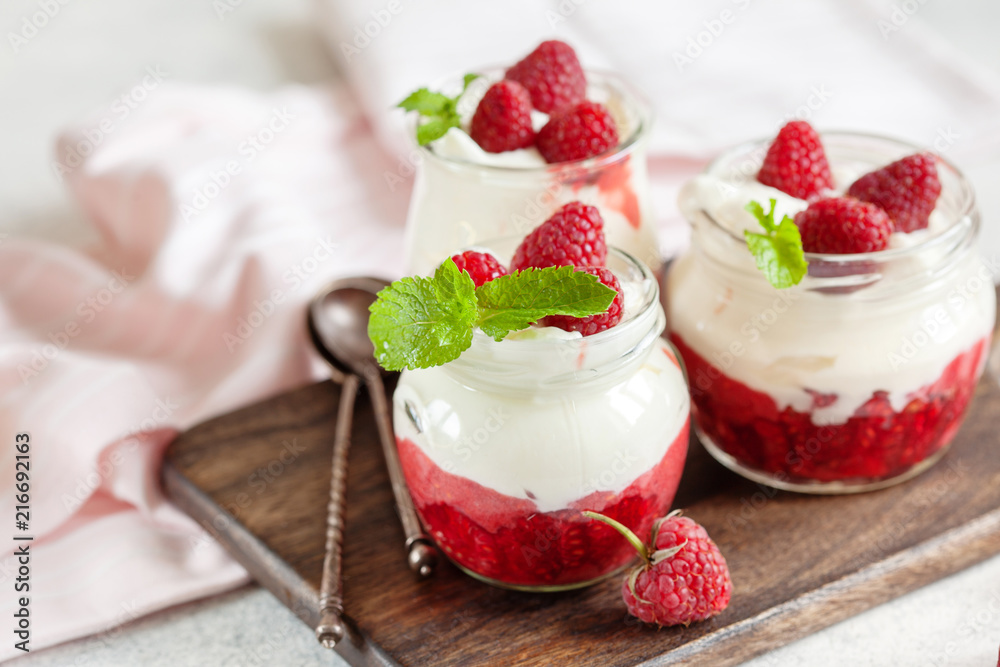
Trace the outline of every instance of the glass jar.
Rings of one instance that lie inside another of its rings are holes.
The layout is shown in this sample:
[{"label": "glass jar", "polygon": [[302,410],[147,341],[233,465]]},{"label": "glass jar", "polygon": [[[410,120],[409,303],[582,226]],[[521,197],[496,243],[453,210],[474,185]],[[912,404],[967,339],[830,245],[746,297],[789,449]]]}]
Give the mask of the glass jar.
[{"label": "glass jar", "polygon": [[[942,191],[928,229],[908,234],[893,234],[888,250],[860,255],[807,254],[808,274],[798,286],[777,291],[756,268],[740,229],[754,220],[736,220],[750,198],[768,206],[767,198],[777,192],[756,182],[755,174],[768,144],[761,142],[740,147],[719,158],[681,192],[681,208],[692,226],[692,248],[669,269],[667,288],[669,331],[688,369],[697,435],[717,460],[745,477],[783,489],[816,493],[869,491],[911,478],[940,459],[959,427],[984,366],[995,317],[995,293],[990,273],[975,250],[981,222],[971,187],[955,167],[943,160],[937,162]],[[822,139],[840,191],[862,174],[920,149],[878,136],[828,132]],[[779,193],[779,208],[803,209],[807,203]]]},{"label": "glass jar", "polygon": [[394,426],[404,474],[418,514],[442,552],[466,573],[493,585],[529,591],[554,591],[586,586],[622,568],[635,558],[635,550],[610,527],[582,516],[582,510],[600,511],[647,538],[654,519],[667,513],[677,488],[687,452],[689,400],[682,372],[667,342],[660,336],[665,323],[655,278],[645,266],[620,250],[609,249],[608,264],[622,282],[626,314],[618,326],[585,338],[554,328],[529,329],[497,342],[477,330],[471,347],[458,359],[438,367],[402,372],[393,397]]},{"label": "glass jar", "polygon": [[[588,71],[588,99],[606,104],[620,130],[620,144],[607,153],[585,160],[547,165],[534,148],[499,154],[484,153],[469,137],[446,158],[444,148],[433,148],[449,138],[415,149],[416,176],[407,219],[406,252],[409,273],[427,275],[446,257],[460,249],[507,236],[525,236],[567,202],[578,200],[598,207],[603,214],[608,245],[620,247],[658,271],[661,264],[650,200],[646,148],[652,120],[648,104],[629,84],[614,75]],[[472,84],[482,94],[489,83],[502,77],[502,72],[494,69]],[[469,103],[478,99],[472,87],[458,108],[470,117]],[[450,92],[447,84],[433,88]]]}]

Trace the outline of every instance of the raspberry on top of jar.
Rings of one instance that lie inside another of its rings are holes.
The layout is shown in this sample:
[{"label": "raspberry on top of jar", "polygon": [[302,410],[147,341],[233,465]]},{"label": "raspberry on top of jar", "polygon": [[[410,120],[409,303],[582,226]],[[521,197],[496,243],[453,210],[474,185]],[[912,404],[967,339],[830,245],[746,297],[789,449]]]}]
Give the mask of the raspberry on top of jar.
[{"label": "raspberry on top of jar", "polygon": [[665,322],[656,281],[648,268],[623,252],[607,248],[599,209],[571,201],[513,247],[502,243],[463,251],[446,260],[431,278],[403,279],[381,295],[372,309],[371,334],[380,363],[389,368],[405,366],[394,394],[394,427],[404,473],[419,516],[444,553],[468,573],[494,584],[531,590],[560,590],[589,584],[625,565],[635,554],[606,527],[586,519],[583,510],[599,511],[643,535],[669,507],[679,481],[687,448],[689,400],[679,363],[660,336]]},{"label": "raspberry on top of jar", "polygon": [[859,490],[916,470],[952,440],[980,372],[996,312],[992,283],[973,250],[980,223],[970,188],[957,170],[942,159],[908,145],[872,135],[836,133],[820,136],[807,122],[794,121],[784,126],[773,141],[740,147],[723,156],[682,190],[679,206],[693,225],[692,250],[673,265],[668,284],[670,330],[688,365],[697,425],[727,465],[774,484],[805,491],[811,482],[840,484],[841,490]]}]

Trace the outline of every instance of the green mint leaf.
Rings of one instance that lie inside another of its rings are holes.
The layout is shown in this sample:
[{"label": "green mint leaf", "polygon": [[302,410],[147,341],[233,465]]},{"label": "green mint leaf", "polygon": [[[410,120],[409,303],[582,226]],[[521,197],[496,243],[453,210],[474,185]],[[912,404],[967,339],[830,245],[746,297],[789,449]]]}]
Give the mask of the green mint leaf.
[{"label": "green mint leaf", "polygon": [[388,370],[427,368],[452,361],[471,345],[474,327],[478,327],[499,342],[512,331],[523,330],[546,315],[584,317],[604,312],[611,304],[616,294],[614,290],[602,284],[596,276],[575,271],[574,267],[551,267],[543,269],[529,269],[495,279],[477,289],[468,273],[459,271],[453,260],[448,259],[437,269],[433,278],[411,277],[398,280],[379,292],[377,299],[371,306],[368,333],[373,343],[377,362]]},{"label": "green mint leaf", "polygon": [[478,313],[474,284],[468,274],[459,270],[450,257],[437,269],[433,278],[415,277],[398,280],[379,292],[377,300],[371,305],[368,333],[373,343],[377,361],[388,370],[426,368],[442,364],[455,359],[471,345],[473,329]]},{"label": "green mint leaf", "polygon": [[460,118],[456,113],[449,116],[441,116],[417,126],[417,136],[418,144],[423,146],[444,136],[451,127],[459,127],[460,123]]},{"label": "green mint leaf", "polygon": [[806,274],[808,265],[804,257],[801,238],[798,228],[790,217],[784,216],[779,224],[775,224],[774,215],[776,200],[770,199],[770,212],[765,214],[761,205],[753,200],[744,208],[757,219],[766,232],[765,234],[756,233],[746,230],[744,233],[748,247],[755,259],[757,267],[775,288],[782,289],[798,284]]},{"label": "green mint leaf", "polygon": [[616,294],[615,290],[606,286],[595,276],[577,271],[571,266],[528,269],[497,278],[479,287],[476,292],[479,309],[479,318],[477,323],[484,333],[499,341],[511,332],[527,328],[531,324],[548,315],[566,315],[576,317],[583,317],[604,312],[611,304]]},{"label": "green mint leaf", "polygon": [[[462,95],[466,92],[469,86],[472,82],[478,78],[480,78],[480,74],[471,73],[467,73],[463,78],[463,88]],[[455,98],[456,101],[459,98]],[[458,96],[461,97],[461,95]]]},{"label": "green mint leaf", "polygon": [[441,137],[451,128],[460,126],[461,120],[457,110],[458,101],[473,81],[481,75],[470,73],[463,76],[463,88],[460,94],[452,98],[438,92],[433,92],[425,88],[418,89],[401,102],[397,106],[408,111],[416,111],[428,121],[417,125],[417,138],[419,145],[423,146]]},{"label": "green mint leaf", "polygon": [[450,98],[441,93],[429,91],[427,88],[421,88],[411,94],[397,105],[399,107],[409,111],[416,111],[425,116],[433,117],[447,112],[452,101]]}]

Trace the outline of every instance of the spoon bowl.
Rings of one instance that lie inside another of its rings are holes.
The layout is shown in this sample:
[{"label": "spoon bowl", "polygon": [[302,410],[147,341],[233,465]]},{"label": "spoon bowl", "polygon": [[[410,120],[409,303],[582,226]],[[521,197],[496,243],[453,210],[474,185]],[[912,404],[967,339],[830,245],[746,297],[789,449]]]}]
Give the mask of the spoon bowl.
[{"label": "spoon bowl", "polygon": [[311,338],[317,350],[341,378],[333,378],[342,382],[356,375],[364,381],[371,399],[384,456],[399,516],[404,529],[407,560],[409,568],[424,578],[432,573],[438,559],[437,551],[422,528],[404,479],[392,427],[391,414],[381,377],[387,373],[375,360],[374,347],[368,335],[369,309],[380,291],[388,285],[387,281],[370,277],[352,277],[334,281],[310,302],[307,319]]},{"label": "spoon bowl", "polygon": [[353,373],[363,377],[374,371],[385,373],[375,360],[373,346],[367,332],[370,305],[375,301],[378,292],[389,284],[385,280],[369,277],[351,277],[334,281],[310,302],[308,310],[308,325],[311,338],[318,352],[341,374]]}]

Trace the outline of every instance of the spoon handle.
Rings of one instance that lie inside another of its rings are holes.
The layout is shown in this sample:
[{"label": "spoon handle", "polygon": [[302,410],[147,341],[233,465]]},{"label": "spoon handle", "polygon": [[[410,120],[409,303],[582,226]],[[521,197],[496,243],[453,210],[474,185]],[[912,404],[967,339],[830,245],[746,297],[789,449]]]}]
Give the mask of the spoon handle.
[{"label": "spoon handle", "polygon": [[432,573],[437,561],[437,552],[430,539],[423,531],[404,478],[392,427],[391,417],[383,383],[378,372],[365,373],[365,379],[372,402],[380,438],[394,496],[406,539],[407,557],[410,568],[421,576],[426,577]]},{"label": "spoon handle", "polygon": [[326,541],[319,600],[320,618],[315,631],[316,637],[325,648],[332,649],[347,635],[343,620],[342,549],[348,454],[355,398],[359,387],[359,378],[355,375],[347,375],[342,385],[334,441],[332,461],[332,473],[328,508]]}]

